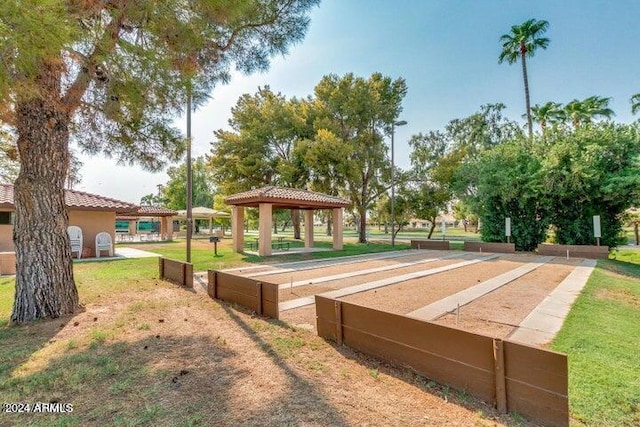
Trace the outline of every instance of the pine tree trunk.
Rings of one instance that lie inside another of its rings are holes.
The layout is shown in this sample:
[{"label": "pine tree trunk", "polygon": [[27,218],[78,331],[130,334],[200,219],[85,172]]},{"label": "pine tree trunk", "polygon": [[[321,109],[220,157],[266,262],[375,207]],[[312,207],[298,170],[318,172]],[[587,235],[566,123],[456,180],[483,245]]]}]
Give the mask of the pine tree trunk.
[{"label": "pine tree trunk", "polygon": [[332,236],[332,223],[333,219],[332,217],[332,213],[330,212],[327,218],[327,228],[326,235],[328,236]]},{"label": "pine tree trunk", "polygon": [[69,164],[69,153],[68,148],[70,115],[60,106],[60,71],[54,64],[41,65],[41,74],[38,79],[40,98],[18,101],[16,107],[16,127],[18,135],[17,145],[20,154],[21,168],[14,186],[14,201],[16,212],[13,236],[15,247],[17,267],[15,283],[16,291],[11,321],[18,323],[26,322],[41,318],[54,318],[73,313],[78,307],[78,295],[74,281],[70,243],[67,232],[68,214],[65,202],[64,184]]},{"label": "pine tree trunk", "polygon": [[526,110],[528,131],[530,140],[533,136],[533,131],[531,114],[530,101],[530,97],[528,79],[526,63],[526,50],[521,50],[521,57],[523,77],[525,94]]}]

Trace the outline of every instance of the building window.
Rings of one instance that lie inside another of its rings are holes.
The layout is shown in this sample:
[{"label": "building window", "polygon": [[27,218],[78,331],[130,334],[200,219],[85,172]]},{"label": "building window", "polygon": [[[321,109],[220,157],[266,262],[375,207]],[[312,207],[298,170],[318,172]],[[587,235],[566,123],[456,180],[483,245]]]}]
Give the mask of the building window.
[{"label": "building window", "polygon": [[13,213],[11,212],[0,212],[0,225],[12,225],[13,223]]}]

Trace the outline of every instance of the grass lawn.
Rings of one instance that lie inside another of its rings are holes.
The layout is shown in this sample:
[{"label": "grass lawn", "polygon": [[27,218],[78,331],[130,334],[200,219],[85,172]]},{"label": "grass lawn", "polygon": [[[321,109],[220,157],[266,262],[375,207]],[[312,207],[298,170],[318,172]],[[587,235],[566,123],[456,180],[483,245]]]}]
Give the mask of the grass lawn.
[{"label": "grass lawn", "polygon": [[[228,237],[218,244],[218,255],[214,257],[213,244],[207,240],[199,239],[192,240],[192,252],[191,260],[194,265],[194,271],[202,271],[210,269],[221,269],[233,267],[245,263],[252,263],[263,262],[270,263],[349,256],[393,250],[391,245],[384,243],[361,244],[357,243],[345,243],[342,251],[330,251],[301,254],[282,255],[263,257],[235,253],[232,249],[232,241]],[[182,261],[186,261],[186,243],[183,239],[168,243],[121,244],[122,246],[131,247],[160,254],[164,257]],[[291,237],[284,240],[291,243],[291,247],[301,247],[305,244],[300,241],[294,241]],[[314,243],[315,247],[331,249],[331,242],[321,242]],[[400,250],[411,248],[406,244],[397,244],[395,249]]]},{"label": "grass lawn", "polygon": [[617,251],[612,254],[612,259],[599,261],[583,292],[574,305],[561,331],[552,344],[552,349],[569,354],[569,384],[571,416],[576,425],[603,426],[640,426],[640,251]]},{"label": "grass lawn", "polygon": [[519,417],[500,416],[488,405],[417,375],[406,369],[395,368],[342,347],[324,341],[306,329],[258,317],[210,299],[204,294],[186,290],[157,279],[157,259],[143,259],[74,264],[74,271],[83,311],[71,316],[19,326],[8,325],[13,294],[13,279],[0,278],[0,402],[53,402],[74,404],[70,414],[0,414],[0,425],[41,426],[201,426],[274,425],[344,426],[351,425],[419,425],[524,426],[528,424]]}]

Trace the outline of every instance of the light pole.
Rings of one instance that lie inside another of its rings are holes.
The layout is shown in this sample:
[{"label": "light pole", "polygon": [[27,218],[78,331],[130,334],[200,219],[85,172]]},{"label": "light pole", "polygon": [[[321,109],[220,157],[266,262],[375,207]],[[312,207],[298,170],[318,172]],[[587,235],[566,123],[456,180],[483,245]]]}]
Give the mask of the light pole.
[{"label": "light pole", "polygon": [[402,126],[407,124],[407,121],[401,120],[392,123],[391,138],[391,215],[392,237],[391,235],[392,248],[395,248],[395,184],[395,175],[394,152],[394,135],[396,126]]},{"label": "light pole", "polygon": [[186,260],[189,264],[191,261],[191,251],[192,229],[193,218],[192,217],[192,170],[191,147],[192,142],[191,139],[191,121],[192,99],[191,87],[189,87],[187,101],[187,150],[186,159],[187,179],[186,188],[187,198],[186,203],[187,229],[186,252]]}]

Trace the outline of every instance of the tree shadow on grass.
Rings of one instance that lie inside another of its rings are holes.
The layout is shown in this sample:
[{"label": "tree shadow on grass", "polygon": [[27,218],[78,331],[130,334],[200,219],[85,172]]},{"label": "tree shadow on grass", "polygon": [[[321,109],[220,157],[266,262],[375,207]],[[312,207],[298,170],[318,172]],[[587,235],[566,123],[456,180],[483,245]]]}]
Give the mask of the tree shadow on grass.
[{"label": "tree shadow on grass", "polygon": [[481,413],[484,418],[492,422],[496,421],[508,426],[520,427],[539,426],[535,423],[527,421],[517,414],[501,414],[490,404],[475,397],[464,390],[458,390],[447,385],[438,383],[416,372],[408,367],[393,363],[351,348],[345,345],[339,345],[332,341],[325,339],[336,351],[345,358],[352,360],[365,367],[371,376],[375,378],[382,374],[396,379],[418,388],[423,392],[476,413]]},{"label": "tree shadow on grass", "polygon": [[82,349],[67,348],[58,355],[53,356],[43,368],[20,375],[4,376],[0,379],[0,394],[6,402],[20,402],[69,403],[73,405],[73,412],[64,414],[8,414],[7,425],[75,425],[79,426],[124,425],[242,425],[247,420],[242,408],[234,407],[238,400],[232,396],[242,380],[251,377],[252,373],[235,363],[238,353],[229,349],[224,339],[201,336],[152,335],[139,340],[92,344]]},{"label": "tree shadow on grass", "polygon": [[632,279],[640,279],[640,264],[635,263],[617,259],[610,259],[606,260],[599,260],[597,266],[598,267],[605,271],[624,276],[628,277]]},{"label": "tree shadow on grass", "polygon": [[[226,312],[229,318],[235,322],[246,334],[279,369],[288,378],[287,394],[280,398],[277,407],[268,410],[248,412],[246,422],[250,425],[274,425],[269,420],[278,419],[276,425],[292,425],[290,424],[345,426],[349,424],[328,401],[320,390],[311,383],[299,375],[279,355],[275,348],[265,340],[235,312],[234,308],[221,301],[221,306]],[[292,329],[285,323],[271,320],[270,324],[283,328]]]}]

